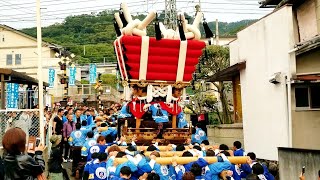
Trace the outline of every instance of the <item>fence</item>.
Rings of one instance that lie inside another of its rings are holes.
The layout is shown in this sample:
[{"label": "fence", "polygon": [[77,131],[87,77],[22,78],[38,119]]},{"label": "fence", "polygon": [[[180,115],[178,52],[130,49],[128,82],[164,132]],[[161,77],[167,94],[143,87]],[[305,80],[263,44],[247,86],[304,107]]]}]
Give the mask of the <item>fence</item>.
[{"label": "fence", "polygon": [[[19,90],[18,99],[18,109],[28,109],[32,108],[36,105],[38,104],[38,91],[36,90],[22,90],[24,91]],[[3,92],[6,93],[6,90]],[[2,93],[1,90],[0,92]]]},{"label": "fence", "polygon": [[32,90],[28,90],[24,91],[19,91],[18,106],[19,109],[25,109],[34,107],[37,103],[38,105],[38,91]]},{"label": "fence", "polygon": [[[95,88],[94,89],[95,85],[87,84],[80,84],[82,85],[78,85],[78,94],[85,95],[89,95],[98,94],[96,89]],[[109,86],[108,86],[105,85],[101,86],[103,90],[103,93],[105,94],[107,93],[108,95],[111,91],[111,87]],[[107,90],[109,91],[106,91]]]},{"label": "fence", "polygon": [[0,137],[1,147],[2,145],[2,139],[4,135],[7,130],[14,127],[18,127],[22,129],[26,134],[27,138],[27,141],[29,136],[39,137],[44,139],[44,136],[40,137],[40,127],[39,113],[39,109],[23,109],[18,110],[0,110]]}]

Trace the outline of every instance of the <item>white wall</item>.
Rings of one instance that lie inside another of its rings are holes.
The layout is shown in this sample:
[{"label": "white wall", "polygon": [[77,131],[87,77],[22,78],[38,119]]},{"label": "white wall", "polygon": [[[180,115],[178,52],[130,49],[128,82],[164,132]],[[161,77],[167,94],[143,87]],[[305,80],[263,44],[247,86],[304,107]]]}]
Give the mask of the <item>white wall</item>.
[{"label": "white wall", "polygon": [[[246,61],[246,69],[240,72],[243,115],[244,141],[247,152],[255,152],[258,158],[273,160],[278,160],[277,147],[285,147],[289,146],[287,107],[285,76],[289,70],[289,61],[294,60],[287,52],[294,47],[292,7],[286,6],[281,9],[248,27],[237,34],[238,39],[230,44],[231,65],[244,60]],[[273,74],[278,72],[282,73],[281,83],[276,85],[269,82],[269,77]]]}]

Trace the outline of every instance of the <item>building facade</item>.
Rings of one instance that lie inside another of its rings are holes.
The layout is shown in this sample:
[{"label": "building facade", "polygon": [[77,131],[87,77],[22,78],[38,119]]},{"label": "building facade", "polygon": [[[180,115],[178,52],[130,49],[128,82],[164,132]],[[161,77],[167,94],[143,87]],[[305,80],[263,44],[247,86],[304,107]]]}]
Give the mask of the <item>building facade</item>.
[{"label": "building facade", "polygon": [[251,151],[256,153],[258,158],[273,160],[278,160],[278,147],[288,147],[314,149],[320,149],[320,143],[317,139],[320,135],[320,53],[320,40],[319,35],[320,31],[319,20],[320,16],[319,1],[315,0],[298,1],[286,1],[287,5],[280,0],[276,2],[274,1],[264,1],[264,7],[275,3],[277,7],[275,11],[248,27],[237,33],[237,39],[230,43],[230,67],[220,72],[215,76],[217,80],[231,81],[235,84],[239,84],[237,91],[239,95],[235,96],[236,101],[240,103],[241,109],[238,109],[243,117],[244,143],[247,153]]},{"label": "building facade", "polygon": [[[30,36],[18,30],[12,28],[5,25],[0,25],[0,64],[5,68],[10,68],[16,71],[25,73],[30,76],[34,78],[38,78],[37,69],[38,71],[37,60],[37,42],[36,38]],[[43,65],[42,74],[44,82],[49,82],[49,69],[55,69],[55,76],[54,87],[50,88],[47,88],[48,94],[57,99],[61,99],[63,95],[63,90],[65,85],[60,83],[62,77],[63,71],[60,70],[59,62],[62,61],[54,55],[63,48],[54,44],[43,42],[42,45],[42,67]],[[80,81],[81,77],[80,68],[77,68],[76,80]],[[67,70],[67,77],[69,73]]]}]

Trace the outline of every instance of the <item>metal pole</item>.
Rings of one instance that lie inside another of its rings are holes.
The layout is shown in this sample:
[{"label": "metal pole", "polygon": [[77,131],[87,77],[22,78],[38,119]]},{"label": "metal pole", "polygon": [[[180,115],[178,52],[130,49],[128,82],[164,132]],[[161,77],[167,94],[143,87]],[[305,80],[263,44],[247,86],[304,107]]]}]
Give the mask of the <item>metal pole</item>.
[{"label": "metal pole", "polygon": [[42,65],[42,41],[41,22],[41,17],[40,0],[36,0],[36,10],[37,28],[37,44],[38,62],[38,69],[37,73],[38,77],[38,87],[39,95],[38,99],[39,105],[39,111],[40,117],[39,116],[40,123],[39,121],[40,129],[40,134],[41,142],[44,146],[45,145],[44,132],[44,117],[43,90],[43,84]]},{"label": "metal pole", "polygon": [[68,87],[67,72],[67,64],[66,57],[64,57],[64,62],[65,66],[64,73],[65,84],[64,91],[64,96],[63,100],[68,101]]},{"label": "metal pole", "polygon": [[216,45],[219,45],[219,23],[218,25],[219,22],[217,18],[216,21]]},{"label": "metal pole", "polygon": [[3,74],[1,74],[1,109],[5,109],[6,100],[5,91],[5,83],[4,78],[5,80],[5,75]]}]

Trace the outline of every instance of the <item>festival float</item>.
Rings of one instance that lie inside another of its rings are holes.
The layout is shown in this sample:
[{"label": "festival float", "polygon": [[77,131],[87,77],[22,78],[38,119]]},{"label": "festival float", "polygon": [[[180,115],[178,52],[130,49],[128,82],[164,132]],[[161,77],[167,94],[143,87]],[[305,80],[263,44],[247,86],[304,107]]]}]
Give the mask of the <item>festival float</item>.
[{"label": "festival float", "polygon": [[[178,26],[176,30],[168,29],[158,20],[156,11],[152,11],[141,21],[132,17],[126,3],[122,3],[120,11],[114,14],[114,26],[117,34],[117,38],[113,43],[118,64],[118,69],[120,73],[126,102],[122,107],[120,114],[118,116],[118,125],[119,133],[127,137],[128,142],[133,136],[137,137],[138,144],[144,144],[155,139],[162,139],[162,143],[183,143],[186,139],[192,137],[191,125],[187,122],[183,113],[183,105],[186,95],[185,89],[189,85],[194,73],[203,49],[205,46],[205,42],[200,40],[201,36],[199,26],[203,18],[203,13],[198,11],[192,24],[188,24],[183,13],[178,14]],[[148,36],[146,27],[153,22],[155,29],[155,37]],[[208,25],[204,21],[203,26]]]}]

